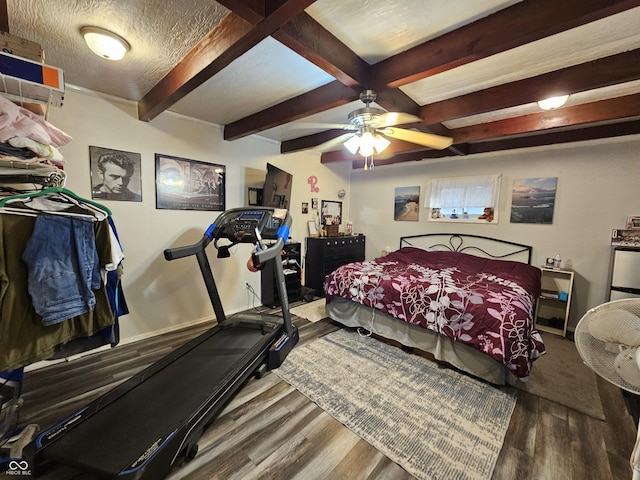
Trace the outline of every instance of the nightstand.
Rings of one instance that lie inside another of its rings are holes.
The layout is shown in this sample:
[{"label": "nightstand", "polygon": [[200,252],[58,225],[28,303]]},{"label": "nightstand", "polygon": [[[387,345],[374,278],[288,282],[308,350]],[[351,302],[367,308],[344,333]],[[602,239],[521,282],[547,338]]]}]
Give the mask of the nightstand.
[{"label": "nightstand", "polygon": [[573,270],[545,268],[542,268],[541,284],[542,288],[540,297],[538,298],[535,317],[535,325],[538,330],[564,336],[566,335],[569,318],[570,309],[574,279],[574,274]]}]

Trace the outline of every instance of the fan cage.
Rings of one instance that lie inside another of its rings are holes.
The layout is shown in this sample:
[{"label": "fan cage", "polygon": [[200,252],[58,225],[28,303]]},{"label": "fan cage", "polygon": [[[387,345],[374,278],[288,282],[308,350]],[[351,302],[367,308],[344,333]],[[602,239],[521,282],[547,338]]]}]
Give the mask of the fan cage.
[{"label": "fan cage", "polygon": [[[640,395],[640,371],[639,369],[638,381],[633,384],[628,382],[619,375],[615,367],[614,362],[620,351],[618,344],[611,344],[598,339],[592,336],[589,329],[590,322],[596,312],[609,313],[613,316],[621,310],[627,311],[640,318],[640,299],[622,299],[603,304],[588,311],[577,324],[574,336],[576,347],[585,364],[601,377],[619,387],[632,393]],[[621,319],[625,323],[617,326],[625,330],[637,329],[637,325],[632,325]]]}]

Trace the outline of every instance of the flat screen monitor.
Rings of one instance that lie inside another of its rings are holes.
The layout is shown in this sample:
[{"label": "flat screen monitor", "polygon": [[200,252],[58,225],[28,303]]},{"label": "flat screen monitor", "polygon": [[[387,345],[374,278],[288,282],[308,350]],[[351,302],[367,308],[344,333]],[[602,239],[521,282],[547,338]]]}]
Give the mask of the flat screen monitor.
[{"label": "flat screen monitor", "polygon": [[289,173],[267,162],[265,182],[263,188],[263,206],[288,209],[290,208],[292,184],[292,175]]}]

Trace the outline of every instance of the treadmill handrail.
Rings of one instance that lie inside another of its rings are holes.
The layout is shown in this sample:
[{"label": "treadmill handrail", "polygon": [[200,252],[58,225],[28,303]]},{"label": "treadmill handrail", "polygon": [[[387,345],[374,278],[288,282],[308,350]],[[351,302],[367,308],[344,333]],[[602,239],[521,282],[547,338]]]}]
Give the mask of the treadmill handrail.
[{"label": "treadmill handrail", "polygon": [[182,258],[188,256],[194,255],[201,251],[205,249],[212,240],[205,234],[199,241],[192,245],[177,247],[172,248],[164,250],[164,255],[166,260],[172,260]]}]

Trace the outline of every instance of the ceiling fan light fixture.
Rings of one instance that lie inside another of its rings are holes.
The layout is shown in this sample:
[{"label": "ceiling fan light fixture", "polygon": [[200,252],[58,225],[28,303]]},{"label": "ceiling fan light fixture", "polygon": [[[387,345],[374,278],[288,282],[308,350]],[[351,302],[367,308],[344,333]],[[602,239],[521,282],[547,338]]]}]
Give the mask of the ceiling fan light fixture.
[{"label": "ceiling fan light fixture", "polygon": [[374,146],[375,140],[373,134],[369,131],[365,131],[360,138],[360,147],[359,152],[361,156],[368,157],[374,154]]},{"label": "ceiling fan light fixture", "polygon": [[391,142],[385,138],[380,135],[376,134],[374,138],[374,147],[377,153],[379,154],[383,152],[390,144]]},{"label": "ceiling fan light fixture", "polygon": [[121,60],[130,49],[130,45],[126,40],[114,33],[99,27],[86,26],[79,29],[90,49],[97,55],[103,58],[114,61]]},{"label": "ceiling fan light fixture", "polygon": [[390,145],[390,141],[378,134],[369,130],[365,130],[365,131],[353,136],[344,143],[344,146],[354,155],[359,152],[360,155],[364,157],[369,157],[373,155],[374,151],[379,154],[383,151]]},{"label": "ceiling fan light fixture", "polygon": [[360,139],[359,135],[354,135],[345,142],[344,141],[344,145],[351,153],[351,154],[355,155],[360,147]]},{"label": "ceiling fan light fixture", "polygon": [[561,107],[565,104],[569,97],[569,95],[563,95],[561,96],[556,96],[541,100],[537,102],[539,107],[544,110],[549,110]]}]

